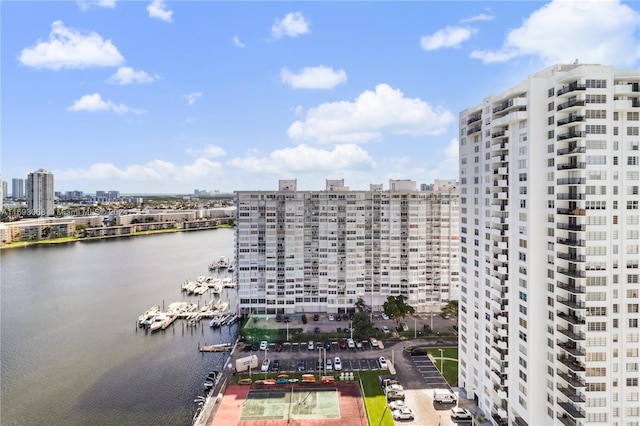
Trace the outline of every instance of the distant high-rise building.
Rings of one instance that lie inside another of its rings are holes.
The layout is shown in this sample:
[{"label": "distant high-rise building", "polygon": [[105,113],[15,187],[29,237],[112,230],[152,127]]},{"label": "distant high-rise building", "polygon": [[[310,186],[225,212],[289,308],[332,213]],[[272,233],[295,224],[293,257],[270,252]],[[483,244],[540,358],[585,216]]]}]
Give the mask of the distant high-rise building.
[{"label": "distant high-rise building", "polygon": [[20,178],[13,178],[12,181],[12,197],[15,199],[24,199],[25,197],[25,180]]},{"label": "distant high-rise building", "polygon": [[386,191],[379,185],[371,185],[369,190],[351,190],[344,185],[344,180],[327,180],[325,191],[297,191],[297,180],[280,180],[278,191],[236,191],[236,269],[241,311],[246,312],[286,313],[319,312],[346,313],[354,310],[354,305],[360,297],[375,310],[380,310],[389,296],[405,295],[418,312],[428,311],[451,299],[457,299],[459,261],[458,194],[454,181],[439,184],[430,192],[418,191],[414,180],[391,180]]},{"label": "distant high-rise building", "polygon": [[30,215],[39,216],[50,216],[54,214],[54,177],[52,173],[44,169],[40,169],[32,173],[29,173],[26,181],[27,205]]},{"label": "distant high-rise building", "polygon": [[3,205],[4,197],[7,196],[8,192],[8,184],[7,182],[2,180],[2,176],[0,173],[0,181],[2,182],[2,186],[0,194],[0,209],[4,208],[3,207]]},{"label": "distant high-rise building", "polygon": [[549,67],[501,93],[491,95],[460,113],[459,137],[461,252],[459,384],[496,425],[615,425],[624,426],[637,425],[640,418],[639,210],[640,160],[640,72],[597,65],[566,64]]}]

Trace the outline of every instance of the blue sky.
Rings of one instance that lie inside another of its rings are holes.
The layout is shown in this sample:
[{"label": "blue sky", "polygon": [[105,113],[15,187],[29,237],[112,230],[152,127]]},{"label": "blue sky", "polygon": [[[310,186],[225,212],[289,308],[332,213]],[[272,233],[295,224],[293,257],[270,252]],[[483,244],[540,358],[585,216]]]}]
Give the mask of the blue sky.
[{"label": "blue sky", "polygon": [[343,178],[352,189],[367,189],[370,183],[388,184],[388,179],[411,179],[421,183],[458,177],[457,120],[459,111],[479,103],[488,94],[502,92],[550,64],[565,62],[599,63],[624,68],[639,68],[639,3],[614,1],[492,2],[283,2],[125,1],[103,0],[71,2],[1,1],[1,172],[6,182],[43,167],[55,173],[55,191],[119,190],[123,193],[191,193],[194,188],[223,191],[277,188],[278,179],[298,178],[298,189],[323,189],[325,180]]}]

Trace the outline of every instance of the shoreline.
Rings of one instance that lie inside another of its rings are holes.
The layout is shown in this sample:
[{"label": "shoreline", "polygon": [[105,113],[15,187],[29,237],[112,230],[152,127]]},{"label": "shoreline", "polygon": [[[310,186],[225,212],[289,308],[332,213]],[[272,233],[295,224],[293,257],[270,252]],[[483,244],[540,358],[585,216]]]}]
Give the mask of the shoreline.
[{"label": "shoreline", "polygon": [[94,241],[142,236],[181,232],[203,231],[220,229],[223,228],[233,228],[233,226],[226,225],[214,226],[216,227],[187,229],[177,228],[149,231],[142,231],[138,233],[121,235],[116,235],[92,237],[74,238],[65,237],[58,239],[32,241],[4,244],[0,246],[0,250],[13,249],[43,245],[53,245],[66,244],[87,241]]}]

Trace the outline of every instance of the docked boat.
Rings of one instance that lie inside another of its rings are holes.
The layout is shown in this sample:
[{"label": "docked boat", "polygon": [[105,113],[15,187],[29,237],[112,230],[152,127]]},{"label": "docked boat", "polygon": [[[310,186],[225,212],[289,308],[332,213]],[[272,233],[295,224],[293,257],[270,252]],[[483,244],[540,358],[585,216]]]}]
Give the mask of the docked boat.
[{"label": "docked boat", "polygon": [[233,288],[236,286],[232,279],[233,278],[227,277],[222,280],[222,286],[226,288]]},{"label": "docked boat", "polygon": [[148,310],[144,313],[138,317],[138,320],[139,326],[143,327],[144,326],[149,324],[159,311],[159,306],[153,306]]},{"label": "docked boat", "polygon": [[154,332],[158,331],[163,328],[163,323],[167,320],[167,316],[163,313],[159,313],[159,314],[155,316],[154,320],[149,326],[149,331]]}]

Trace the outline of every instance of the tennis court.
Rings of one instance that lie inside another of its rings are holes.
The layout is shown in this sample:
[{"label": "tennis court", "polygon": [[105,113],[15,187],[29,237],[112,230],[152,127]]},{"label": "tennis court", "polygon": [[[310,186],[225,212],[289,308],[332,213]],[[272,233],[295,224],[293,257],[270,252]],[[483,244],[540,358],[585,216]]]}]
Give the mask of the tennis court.
[{"label": "tennis court", "polygon": [[228,386],[212,420],[208,425],[275,426],[308,426],[367,426],[366,414],[358,382],[345,382],[343,383],[319,384],[259,385],[232,385]]}]

